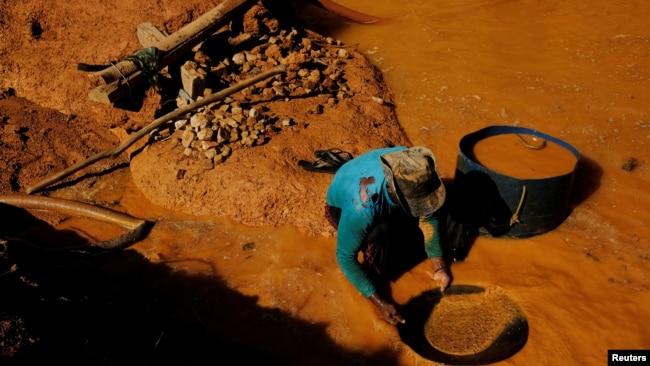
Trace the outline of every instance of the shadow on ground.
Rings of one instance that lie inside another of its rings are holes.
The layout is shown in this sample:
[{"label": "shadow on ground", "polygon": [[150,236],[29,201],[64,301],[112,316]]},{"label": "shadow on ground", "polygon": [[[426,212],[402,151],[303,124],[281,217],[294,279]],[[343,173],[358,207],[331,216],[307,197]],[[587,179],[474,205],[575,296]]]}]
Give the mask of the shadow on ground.
[{"label": "shadow on ground", "polygon": [[[151,263],[134,249],[128,249],[97,255],[66,251],[46,251],[30,242],[6,234],[27,233],[29,228],[4,227],[0,235],[0,319],[0,362],[4,365],[28,365],[62,362],[68,365],[200,365],[207,363],[286,365],[332,365],[396,364],[396,355],[390,350],[361,355],[335,344],[326,332],[327,323],[310,323],[293,317],[282,310],[259,307],[255,296],[245,296],[229,288],[221,277],[210,275],[192,275],[171,270],[168,265]],[[70,242],[78,241],[67,232],[62,234]],[[33,226],[35,220],[21,220]]]}]

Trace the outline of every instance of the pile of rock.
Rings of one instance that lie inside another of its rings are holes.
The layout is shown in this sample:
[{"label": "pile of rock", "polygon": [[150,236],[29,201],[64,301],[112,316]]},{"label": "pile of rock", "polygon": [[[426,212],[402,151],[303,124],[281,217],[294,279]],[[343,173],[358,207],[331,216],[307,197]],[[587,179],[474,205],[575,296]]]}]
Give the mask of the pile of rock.
[{"label": "pile of rock", "polygon": [[[249,87],[230,97],[202,108],[156,131],[153,137],[157,139],[176,138],[182,145],[186,156],[211,159],[215,164],[222,163],[234,150],[264,144],[272,135],[295,123],[292,119],[273,117],[266,106],[269,102],[299,97],[303,98],[319,94],[330,95],[325,105],[315,103],[309,113],[321,113],[326,105],[333,106],[340,100],[353,95],[343,75],[343,67],[351,55],[349,49],[339,41],[296,30],[279,29],[275,32],[257,37],[243,34],[236,38],[246,40],[240,44],[231,38],[230,47],[237,52],[216,62],[198,46],[194,51],[194,59],[186,61],[182,67],[183,88],[180,92],[176,102],[180,107],[212,93],[215,88],[225,88],[238,83],[260,72],[266,71],[278,65],[286,65],[286,72]],[[243,49],[242,44],[251,44],[249,48]]]}]

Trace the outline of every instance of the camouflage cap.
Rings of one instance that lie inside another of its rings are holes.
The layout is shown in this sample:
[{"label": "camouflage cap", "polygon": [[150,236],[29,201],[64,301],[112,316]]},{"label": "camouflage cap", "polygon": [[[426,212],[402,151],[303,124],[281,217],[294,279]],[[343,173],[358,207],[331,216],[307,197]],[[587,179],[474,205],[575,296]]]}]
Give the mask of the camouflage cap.
[{"label": "camouflage cap", "polygon": [[444,203],[446,191],[437,171],[435,157],[431,151],[424,147],[412,147],[407,149],[384,154],[380,158],[388,186],[395,192],[400,204],[408,214],[414,217],[424,216],[438,210]]}]

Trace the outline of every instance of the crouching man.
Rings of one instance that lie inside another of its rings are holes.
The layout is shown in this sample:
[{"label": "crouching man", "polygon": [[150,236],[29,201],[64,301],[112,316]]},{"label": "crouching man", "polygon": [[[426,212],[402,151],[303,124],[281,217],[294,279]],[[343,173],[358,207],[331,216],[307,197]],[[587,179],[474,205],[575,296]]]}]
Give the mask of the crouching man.
[{"label": "crouching man", "polygon": [[[435,158],[432,152],[424,147],[407,148],[402,146],[372,150],[344,163],[336,172],[326,195],[326,218],[337,230],[337,244],[336,255],[340,268],[351,283],[376,306],[382,318],[392,324],[403,323],[404,319],[398,313],[393,301],[388,294],[378,291],[377,283],[389,281],[409,258],[415,258],[420,253],[430,259],[434,272],[434,279],[443,290],[449,286],[451,279],[441,250],[439,225],[436,213],[444,203],[446,192],[437,170]],[[411,235],[414,230],[419,235]]]}]

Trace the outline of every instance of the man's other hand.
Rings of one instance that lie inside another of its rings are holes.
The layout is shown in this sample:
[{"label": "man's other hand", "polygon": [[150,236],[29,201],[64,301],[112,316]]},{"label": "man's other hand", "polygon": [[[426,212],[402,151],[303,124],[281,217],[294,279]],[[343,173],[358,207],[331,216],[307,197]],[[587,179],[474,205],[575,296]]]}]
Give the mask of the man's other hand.
[{"label": "man's other hand", "polygon": [[377,308],[382,318],[389,323],[393,325],[400,323],[405,323],[405,320],[398,314],[396,309],[394,305],[381,299],[377,294],[374,294],[369,298],[371,301]]}]

